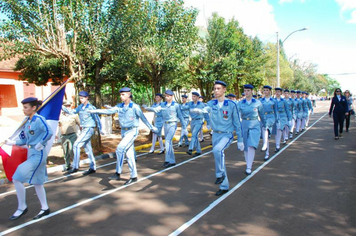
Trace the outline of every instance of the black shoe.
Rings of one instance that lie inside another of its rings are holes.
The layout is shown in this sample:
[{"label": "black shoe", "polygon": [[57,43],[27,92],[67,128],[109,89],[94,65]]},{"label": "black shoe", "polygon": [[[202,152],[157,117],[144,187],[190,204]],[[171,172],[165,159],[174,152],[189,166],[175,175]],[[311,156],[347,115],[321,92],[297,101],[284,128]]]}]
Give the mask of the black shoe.
[{"label": "black shoe", "polygon": [[174,163],[168,163],[166,166],[166,168],[167,168],[177,165]]},{"label": "black shoe", "polygon": [[216,196],[220,196],[228,192],[230,190],[226,190],[220,189],[215,193]]},{"label": "black shoe", "polygon": [[42,218],[42,217],[50,214],[50,209],[48,208],[49,209],[45,210],[42,209],[43,212],[37,215],[33,218],[34,220]]},{"label": "black shoe", "polygon": [[206,140],[203,139],[199,142],[204,142]]},{"label": "black shoe", "polygon": [[124,185],[128,185],[132,183],[137,182],[137,177],[133,178],[131,178],[124,183]]},{"label": "black shoe", "polygon": [[182,144],[179,144],[178,147],[182,147]]},{"label": "black shoe", "polygon": [[63,172],[67,172],[71,170],[71,167],[70,166],[65,168],[61,171]]},{"label": "black shoe", "polygon": [[251,169],[247,169],[246,168],[245,173],[247,176],[250,175],[251,175],[252,171]]},{"label": "black shoe", "polygon": [[161,166],[164,168],[166,168],[169,163],[170,162],[163,162],[165,163]]},{"label": "black shoe", "polygon": [[192,150],[188,150],[186,153],[189,155],[192,155]]},{"label": "black shoe", "polygon": [[275,150],[275,154],[276,153],[280,151],[280,148],[276,148]]},{"label": "black shoe", "polygon": [[154,150],[151,150],[147,153],[149,154],[153,154],[154,152]]},{"label": "black shoe", "polygon": [[110,180],[120,180],[120,174],[116,172],[113,176],[109,177]]},{"label": "black shoe", "polygon": [[195,152],[194,157],[201,155],[201,153],[196,153]]},{"label": "black shoe", "polygon": [[217,178],[215,182],[215,184],[220,184],[224,181],[225,177],[226,176],[222,176],[222,177]]},{"label": "black shoe", "polygon": [[95,172],[97,171],[91,168],[87,169],[89,170],[83,172],[83,175],[88,175],[93,173],[97,173]]},{"label": "black shoe", "polygon": [[336,135],[335,140],[339,140],[339,137],[337,136]]},{"label": "black shoe", "polygon": [[66,173],[68,174],[72,174],[78,172],[78,169],[76,168],[74,168],[70,170]]},{"label": "black shoe", "polygon": [[295,135],[298,135],[298,132],[296,132]]},{"label": "black shoe", "polygon": [[157,154],[160,155],[165,153],[165,150],[161,151]]},{"label": "black shoe", "polygon": [[24,215],[28,212],[28,208],[27,207],[23,210],[17,209],[20,211],[22,211],[20,215],[16,216],[13,215],[8,219],[12,221],[15,220],[19,219],[19,218]]}]

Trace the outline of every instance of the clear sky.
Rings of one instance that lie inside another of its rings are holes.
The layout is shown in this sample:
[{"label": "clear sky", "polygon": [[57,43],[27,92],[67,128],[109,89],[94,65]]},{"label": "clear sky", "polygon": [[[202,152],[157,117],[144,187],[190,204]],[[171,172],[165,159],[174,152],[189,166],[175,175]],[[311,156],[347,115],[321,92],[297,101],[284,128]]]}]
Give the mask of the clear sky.
[{"label": "clear sky", "polygon": [[288,58],[297,58],[304,62],[310,62],[318,65],[318,73],[324,73],[328,74],[333,78],[339,81],[343,90],[348,89],[356,95],[356,0],[184,0],[187,7],[192,6],[198,8],[200,11],[196,25],[206,26],[206,19],[216,12],[221,16],[227,19],[235,18],[243,28],[245,33],[252,36],[258,36],[263,43],[271,42],[275,43],[277,39],[276,32],[279,32],[279,36],[282,41],[292,32],[308,26],[308,30],[294,33],[285,41],[284,45]]}]

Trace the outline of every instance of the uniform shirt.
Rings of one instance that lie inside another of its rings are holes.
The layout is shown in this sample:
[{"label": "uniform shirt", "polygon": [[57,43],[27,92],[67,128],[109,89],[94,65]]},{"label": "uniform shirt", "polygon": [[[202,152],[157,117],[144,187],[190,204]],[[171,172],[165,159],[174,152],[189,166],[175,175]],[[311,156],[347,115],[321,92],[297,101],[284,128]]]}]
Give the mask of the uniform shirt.
[{"label": "uniform shirt", "polygon": [[277,115],[277,119],[283,118],[287,117],[287,120],[290,121],[291,119],[291,114],[289,108],[289,106],[286,100],[282,98],[278,99],[276,97],[275,102],[276,100]]},{"label": "uniform shirt", "polygon": [[186,105],[189,103],[184,103],[186,104],[180,104],[180,106],[183,118],[185,119],[189,118],[189,107]]},{"label": "uniform shirt", "polygon": [[164,122],[178,122],[179,119],[181,123],[183,129],[186,129],[186,124],[185,124],[179,104],[174,101],[173,100],[171,104],[169,104],[166,102],[161,103],[161,106],[155,108],[151,107],[150,107],[145,110],[156,112],[154,113],[162,112],[162,114]]},{"label": "uniform shirt", "polygon": [[119,122],[122,129],[123,128],[130,128],[139,127],[139,119],[141,119],[147,127],[148,127],[151,131],[153,127],[148,121],[144,115],[142,111],[138,105],[131,101],[126,107],[124,103],[117,104],[116,106],[115,106],[109,109],[99,109],[95,110],[95,113],[109,115],[113,114],[118,113]]},{"label": "uniform shirt", "polygon": [[75,133],[77,130],[76,125],[80,125],[79,119],[77,115],[69,115],[63,112],[60,116],[59,123],[59,127],[62,135],[65,135]]},{"label": "uniform shirt", "polygon": [[36,144],[40,143],[44,146],[45,146],[47,142],[51,137],[53,133],[47,122],[45,118],[41,116],[36,113],[32,118],[31,120],[30,117],[25,118],[27,119],[25,124],[22,128],[22,130],[20,134],[20,140],[16,140],[16,145],[23,146],[21,145],[33,146],[33,148]]},{"label": "uniform shirt", "polygon": [[266,121],[264,118],[264,109],[262,103],[258,100],[254,98],[253,97],[249,103],[246,99],[242,99],[242,100],[238,102],[238,110],[241,116],[241,119],[244,120],[249,120],[253,121],[254,120],[258,120],[258,117],[260,117],[261,121],[263,126],[265,126]]},{"label": "uniform shirt", "polygon": [[287,98],[289,99],[285,99],[288,105],[288,107],[291,117],[293,117],[294,113],[294,108],[295,110],[294,105],[295,107],[294,100],[291,98]]},{"label": "uniform shirt", "polygon": [[240,119],[238,112],[236,103],[230,100],[225,99],[221,107],[219,105],[217,100],[213,100],[209,101],[204,109],[205,113],[209,114],[209,118],[208,123],[211,127],[214,132],[232,132],[235,130],[238,137],[238,142],[243,142],[242,133]]},{"label": "uniform shirt", "polygon": [[308,111],[310,110],[313,111],[313,108],[311,100],[308,98],[306,98]]},{"label": "uniform shirt", "polygon": [[303,99],[301,98],[297,99],[299,98],[296,98],[297,104],[297,111],[298,113],[302,113],[303,111]]},{"label": "uniform shirt", "polygon": [[101,123],[98,115],[89,113],[88,111],[91,110],[96,110],[95,106],[89,103],[87,103],[87,105],[80,104],[79,106],[71,111],[70,111],[65,107],[63,105],[62,110],[65,112],[72,115],[75,114],[79,114],[80,126],[84,128],[93,128],[97,126],[101,131]]},{"label": "uniform shirt", "polygon": [[204,118],[208,121],[209,120],[209,116],[205,113],[199,113],[193,112],[193,109],[199,109],[203,110],[206,106],[207,105],[199,101],[196,102],[198,103],[195,103],[192,101],[187,103],[181,108],[184,109],[186,111],[188,111],[190,116],[192,119],[193,120],[203,120]]},{"label": "uniform shirt", "polygon": [[[163,121],[162,112],[157,112],[156,114],[155,112],[154,121],[155,126],[161,126],[163,125]],[[162,102],[160,103],[155,103],[151,106],[154,108],[160,106],[161,106]]]},{"label": "uniform shirt", "polygon": [[262,104],[263,105],[264,119],[266,122],[266,126],[271,127],[273,126],[277,118],[277,110],[276,103],[275,99],[271,97],[268,99],[264,97],[259,100]]}]

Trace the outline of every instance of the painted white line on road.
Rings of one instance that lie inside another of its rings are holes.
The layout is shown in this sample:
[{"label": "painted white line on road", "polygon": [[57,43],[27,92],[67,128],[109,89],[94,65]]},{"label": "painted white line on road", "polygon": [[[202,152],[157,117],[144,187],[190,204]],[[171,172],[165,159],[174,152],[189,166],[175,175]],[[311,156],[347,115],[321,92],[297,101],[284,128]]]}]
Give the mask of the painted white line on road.
[{"label": "painted white line on road", "polygon": [[180,234],[189,227],[197,221],[211,210],[223,201],[238,189],[245,183],[261,170],[280,154],[288,147],[294,143],[297,140],[307,131],[329,113],[327,113],[322,116],[304,131],[297,137],[288,144],[277,153],[271,157],[268,161],[265,162],[254,171],[248,176],[241,181],[225,194],[217,199],[206,208],[190,220],[182,225],[177,229],[168,236],[176,236]]}]

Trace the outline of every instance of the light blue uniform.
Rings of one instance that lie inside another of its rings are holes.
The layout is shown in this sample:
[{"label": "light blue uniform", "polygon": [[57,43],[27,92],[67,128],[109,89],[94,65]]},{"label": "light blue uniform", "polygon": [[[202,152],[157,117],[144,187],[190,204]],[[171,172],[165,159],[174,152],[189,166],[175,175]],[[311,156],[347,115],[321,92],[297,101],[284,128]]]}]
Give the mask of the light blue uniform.
[{"label": "light blue uniform", "polygon": [[312,101],[307,98],[303,99],[303,116],[302,129],[304,129],[308,124],[310,111],[313,111],[313,107],[311,102]]},{"label": "light blue uniform", "polygon": [[153,127],[148,121],[144,115],[142,111],[138,105],[131,101],[126,107],[124,103],[117,104],[116,106],[109,109],[98,109],[94,111],[95,113],[108,115],[118,113],[118,118],[120,123],[121,129],[121,133],[122,139],[118,145],[116,151],[117,160],[116,171],[119,174],[121,174],[124,160],[126,153],[127,160],[131,175],[131,178],[137,178],[137,172],[135,160],[134,141],[138,135],[139,119],[141,119],[147,127],[152,131]]},{"label": "light blue uniform", "polygon": [[217,178],[225,177],[223,181],[220,186],[220,189],[225,190],[229,190],[229,183],[226,170],[224,150],[229,147],[232,142],[234,137],[233,132],[236,131],[238,142],[243,142],[242,132],[241,127],[240,119],[239,115],[237,111],[237,105],[232,101],[226,98],[223,102],[222,107],[219,106],[218,100],[212,100],[208,102],[206,107],[204,108],[205,112],[209,114],[209,118],[208,123],[211,127],[213,131],[212,139],[213,147],[213,152],[215,160],[215,174]]},{"label": "light blue uniform", "polygon": [[263,98],[262,98],[259,100],[262,104],[263,105],[264,119],[266,124],[265,129],[266,127],[269,132],[269,134],[272,134],[272,129],[276,122],[277,112],[276,102],[275,99],[270,97],[269,99]]},{"label": "light blue uniform", "polygon": [[[185,104],[180,104],[181,112],[184,119],[184,121],[187,128],[189,124],[189,109],[185,108],[185,107],[187,103]],[[178,144],[181,145],[184,139],[184,141],[186,146],[190,145],[189,144],[188,136],[186,135],[181,135],[180,139]]]},{"label": "light blue uniform", "polygon": [[209,116],[206,114],[202,113],[190,112],[191,109],[198,109],[202,110],[207,106],[203,103],[199,101],[198,100],[196,104],[193,101],[189,102],[184,106],[183,105],[183,109],[187,110],[188,109],[191,120],[190,127],[191,125],[191,131],[192,135],[191,140],[189,147],[189,150],[193,150],[195,146],[196,147],[196,151],[197,153],[201,153],[201,146],[199,140],[199,133],[201,130],[204,123],[204,116],[208,123],[209,121]]},{"label": "light blue uniform", "polygon": [[13,176],[13,179],[23,183],[26,183],[38,185],[42,185],[48,179],[46,165],[47,156],[44,154],[45,147],[40,152],[35,149],[36,144],[40,143],[44,146],[46,146],[47,142],[51,137],[53,133],[50,127],[47,123],[44,117],[41,116],[36,113],[31,120],[28,116],[26,122],[21,133],[21,139],[16,141],[16,145],[21,146],[25,144],[28,150],[27,155],[27,160],[18,166]]},{"label": "light blue uniform", "polygon": [[96,170],[96,165],[95,158],[93,154],[91,143],[91,137],[94,133],[94,129],[97,125],[100,131],[101,129],[101,124],[99,116],[94,114],[87,112],[91,110],[96,110],[95,106],[94,106],[88,102],[85,106],[81,104],[76,108],[70,111],[65,107],[63,105],[62,110],[65,112],[72,115],[75,114],[79,114],[80,126],[82,128],[80,133],[78,137],[73,146],[74,157],[73,161],[73,165],[72,165],[74,169],[79,169],[80,155],[80,147],[84,147],[85,152],[88,156],[90,163],[90,169]]},{"label": "light blue uniform", "polygon": [[277,98],[275,99],[277,111],[277,126],[276,124],[277,129],[282,130],[287,126],[289,127],[291,118],[291,114],[289,108],[289,106],[288,101],[282,98],[278,99]]},{"label": "light blue uniform", "polygon": [[[162,135],[162,128],[164,124],[163,118],[162,116],[162,112],[157,112],[156,114],[155,112],[154,121],[154,126],[158,129],[157,136],[161,137]],[[153,108],[160,106],[161,106],[162,102],[160,103],[156,103],[151,106]]]},{"label": "light blue uniform", "polygon": [[150,107],[145,110],[152,111],[156,113],[157,113],[162,111],[162,115],[164,123],[165,141],[165,149],[166,147],[165,156],[165,162],[171,164],[175,164],[175,159],[172,141],[177,128],[177,124],[178,120],[180,120],[182,127],[182,129],[186,129],[186,125],[183,118],[179,104],[174,101],[172,101],[171,105],[166,102],[161,103],[161,104],[162,105],[155,108]]},{"label": "light blue uniform", "polygon": [[303,102],[302,98],[296,98],[295,100],[297,103],[296,107],[297,111],[297,116],[296,129],[296,133],[298,133],[300,129],[302,124],[303,114]]},{"label": "light blue uniform", "polygon": [[[261,132],[261,126],[265,127],[266,125],[265,115],[262,103],[258,100],[252,98],[249,104],[246,99],[244,99],[238,102],[238,110],[241,116],[242,122],[242,128],[243,136],[245,151],[247,151],[248,147],[253,147],[257,149],[260,140]],[[261,121],[258,119],[260,117]]]}]

